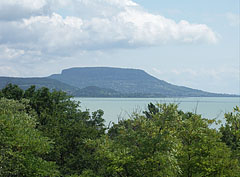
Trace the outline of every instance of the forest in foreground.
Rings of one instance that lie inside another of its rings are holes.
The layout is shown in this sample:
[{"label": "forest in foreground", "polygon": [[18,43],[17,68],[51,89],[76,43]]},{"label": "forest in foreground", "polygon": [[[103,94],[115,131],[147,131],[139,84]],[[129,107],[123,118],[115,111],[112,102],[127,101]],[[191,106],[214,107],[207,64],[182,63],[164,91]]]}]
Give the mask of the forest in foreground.
[{"label": "forest in foreground", "polygon": [[[49,177],[55,176],[78,177],[197,177],[240,177],[240,110],[237,105],[232,112],[224,114],[226,123],[220,123],[213,119],[204,118],[197,114],[179,110],[176,104],[155,104],[149,103],[148,109],[141,114],[133,113],[131,117],[113,124],[108,127],[104,124],[103,110],[98,110],[92,113],[88,110],[80,110],[80,103],[73,100],[67,93],[60,91],[52,91],[44,87],[37,89],[34,85],[24,91],[16,85],[9,84],[0,91],[0,176],[17,177],[21,176],[30,177],[38,176]],[[211,124],[220,124],[220,129],[211,128]]]}]

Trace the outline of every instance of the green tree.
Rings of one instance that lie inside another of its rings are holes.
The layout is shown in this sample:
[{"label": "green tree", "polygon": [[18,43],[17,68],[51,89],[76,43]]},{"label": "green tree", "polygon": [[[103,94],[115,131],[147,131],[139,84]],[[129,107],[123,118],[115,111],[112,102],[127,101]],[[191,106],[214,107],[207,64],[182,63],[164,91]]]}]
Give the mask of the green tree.
[{"label": "green tree", "polygon": [[113,124],[106,134],[104,124],[103,111],[99,110],[91,114],[89,110],[83,111],[80,110],[80,103],[75,101],[64,92],[55,90],[51,91],[47,88],[41,88],[37,90],[35,86],[32,86],[28,89],[24,91],[14,85],[10,84],[0,92],[0,98],[4,97],[9,99],[1,99],[0,104],[0,170],[0,176],[79,176],[84,177],[99,176],[155,176],[202,177],[208,176],[215,177],[240,176],[239,163],[240,153],[240,111],[237,106],[232,113],[225,114],[226,124],[219,130],[208,128],[215,121],[202,118],[201,116],[190,112],[185,113],[178,109],[177,105],[173,104],[148,104],[148,110],[143,112],[143,115],[134,113],[130,119],[120,121],[118,124]]},{"label": "green tree", "polygon": [[0,100],[3,96],[4,98],[2,91],[0,89]]},{"label": "green tree", "polygon": [[32,85],[32,86],[25,90],[24,92],[24,96],[23,97],[28,99],[33,98],[36,90],[36,86],[34,85]]},{"label": "green tree", "polygon": [[240,110],[238,106],[236,106],[233,111],[234,112],[226,113],[225,116],[226,123],[220,127],[220,131],[222,134],[223,135],[221,139],[222,139],[223,143],[224,141],[228,147],[231,148],[233,154],[233,158],[237,158],[240,164]]},{"label": "green tree", "polygon": [[153,112],[149,112],[150,118],[139,114],[134,114],[131,119],[123,120],[116,124],[109,130],[107,135],[94,141],[90,140],[88,142],[89,149],[97,148],[95,155],[95,168],[90,170],[101,176],[178,176],[181,172],[177,160],[178,153],[181,146],[180,142],[175,135],[176,133],[174,125],[175,123],[172,119],[172,115],[166,116],[165,110],[168,110],[168,113],[174,115],[178,113],[175,109],[175,105],[157,105]]},{"label": "green tree", "polygon": [[53,151],[45,157],[49,160],[55,161],[59,167],[59,169],[63,175],[74,174],[81,174],[82,170],[88,167],[91,163],[92,158],[91,157],[92,152],[85,148],[85,139],[95,139],[99,137],[105,133],[104,123],[104,119],[102,119],[103,111],[99,110],[90,115],[89,111],[82,111],[78,108],[80,107],[79,102],[73,101],[71,96],[68,96],[65,92],[59,91],[54,91],[50,92],[48,88],[43,88],[36,90],[32,87],[25,91],[25,97],[29,99],[31,107],[36,111],[37,115],[37,121],[40,123],[37,125],[37,129],[43,132],[44,136],[48,137],[54,141],[54,151]]},{"label": "green tree", "polygon": [[2,90],[2,94],[5,98],[10,99],[20,100],[23,97],[24,91],[21,89],[16,85],[14,85],[10,83],[11,84],[9,84],[4,88]]},{"label": "green tree", "polygon": [[231,159],[231,150],[227,147],[225,143],[221,142],[221,133],[214,129],[209,128],[209,124],[214,122],[200,117],[202,116],[191,113],[181,113],[182,119],[180,128],[178,130],[178,137],[182,142],[182,146],[181,153],[179,153],[178,161],[181,168],[183,177],[204,177],[208,176],[215,177],[222,176],[220,177],[235,176],[239,176],[240,172],[236,160]]},{"label": "green tree", "polygon": [[59,174],[57,170],[54,162],[47,161],[42,157],[50,152],[52,143],[47,137],[42,136],[41,132],[35,129],[36,125],[36,119],[28,115],[25,110],[27,103],[26,99],[21,102],[2,98],[0,101],[0,159],[0,176],[30,176],[28,177],[37,176],[58,176]]},{"label": "green tree", "polygon": [[[93,152],[85,148],[85,139],[94,139],[98,138],[105,133],[105,129],[103,115],[103,111],[99,110],[90,114],[88,110],[82,111],[79,109],[80,105],[64,92],[55,90],[51,91],[47,88],[43,87],[37,90],[35,86],[32,86],[28,89],[24,91],[15,86],[10,85],[3,89],[4,91],[4,97],[18,100],[23,97],[29,100],[30,107],[25,108],[25,110],[28,114],[32,113],[31,110],[34,110],[36,114],[36,119],[38,123],[36,125],[37,130],[41,131],[43,135],[49,138],[54,142],[53,147],[54,151],[52,151],[48,154],[43,156],[46,160],[56,162],[59,168],[59,170],[63,176],[73,174],[81,174],[83,170],[91,165]],[[18,91],[22,93],[20,98],[15,96]]]},{"label": "green tree", "polygon": [[202,118],[200,115],[178,110],[176,105],[172,104],[168,105],[164,104],[159,104],[155,105],[151,104],[148,111],[144,111],[145,116],[135,115],[134,119],[126,120],[120,122],[112,127],[109,131],[107,136],[94,142],[90,141],[98,148],[96,158],[98,163],[103,165],[98,172],[99,174],[109,176],[166,176],[201,177],[209,176],[213,177],[224,176],[240,176],[239,166],[236,159],[232,159],[231,154],[231,150],[227,147],[225,143],[221,142],[221,132],[208,127],[215,121]]}]

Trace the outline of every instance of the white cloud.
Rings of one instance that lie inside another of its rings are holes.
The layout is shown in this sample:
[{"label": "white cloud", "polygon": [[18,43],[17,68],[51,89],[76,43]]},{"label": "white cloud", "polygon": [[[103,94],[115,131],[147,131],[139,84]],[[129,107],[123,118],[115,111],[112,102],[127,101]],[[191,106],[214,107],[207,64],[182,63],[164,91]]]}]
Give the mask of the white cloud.
[{"label": "white cloud", "polygon": [[125,11],[120,13],[118,17],[126,24],[132,25],[133,29],[133,33],[132,34],[133,38],[131,42],[135,43],[136,42],[141,42],[154,45],[164,43],[171,41],[176,41],[189,43],[202,41],[212,43],[214,43],[218,40],[215,34],[210,28],[205,25],[201,24],[191,24],[187,21],[183,20],[178,23],[172,20],[159,15],[156,15],[134,9],[128,9]]},{"label": "white cloud", "polygon": [[5,46],[0,46],[0,48],[1,58],[5,58],[3,59],[9,60],[13,59],[22,55],[24,55],[25,51],[23,50],[21,50],[9,48]]},{"label": "white cloud", "polygon": [[[5,0],[0,2],[1,7],[21,7],[32,12],[30,17],[21,16],[25,18],[15,21],[1,21],[1,26],[5,26],[0,31],[0,40],[1,44],[7,43],[15,47],[24,46],[30,48],[35,47],[45,52],[60,54],[65,50],[67,54],[76,50],[90,50],[114,48],[121,48],[136,47],[154,45],[159,45],[170,42],[191,43],[200,42],[215,43],[217,40],[216,34],[206,25],[202,24],[191,24],[187,21],[183,20],[178,23],[162,16],[149,13],[141,9],[137,4],[130,0],[94,0],[90,1],[84,0],[70,0],[68,3],[72,9],[81,8],[80,6],[84,6],[87,17],[83,15],[75,13],[75,16],[61,15],[61,12],[64,12],[64,6],[68,1],[58,0],[38,0],[32,1],[28,0],[20,1],[9,1]],[[39,15],[32,13],[41,11],[45,12],[46,8],[51,10],[51,14]],[[59,12],[52,12],[54,10]],[[90,12],[97,11],[94,13]]]},{"label": "white cloud", "polygon": [[160,15],[147,12],[139,5],[131,0],[0,0],[0,62],[1,70],[0,75],[7,75],[3,72],[13,73],[13,75],[40,75],[45,73],[49,73],[47,66],[44,71],[41,67],[45,68],[46,63],[57,64],[57,62],[67,65],[67,59],[72,58],[82,58],[81,53],[88,52],[104,51],[106,50],[127,48],[127,49],[152,46],[163,45],[167,43],[216,43],[218,38],[214,31],[205,24],[192,24],[185,20],[178,22]]},{"label": "white cloud", "polygon": [[46,6],[46,0],[1,0],[1,6],[22,6],[24,8],[34,10],[42,8],[45,4]]},{"label": "white cloud", "polygon": [[33,15],[40,15],[44,13],[46,13],[47,7],[47,1],[45,0],[1,0],[0,5],[0,20],[10,21],[14,20],[18,20],[23,18],[27,18]]}]

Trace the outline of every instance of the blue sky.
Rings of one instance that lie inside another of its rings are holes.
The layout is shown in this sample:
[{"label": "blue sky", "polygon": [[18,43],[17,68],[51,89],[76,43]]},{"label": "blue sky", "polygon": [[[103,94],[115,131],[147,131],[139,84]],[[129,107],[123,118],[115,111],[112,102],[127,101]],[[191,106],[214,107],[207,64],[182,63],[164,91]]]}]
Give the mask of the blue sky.
[{"label": "blue sky", "polygon": [[160,79],[176,84],[218,93],[233,93],[240,94],[239,77],[239,0],[204,0],[200,1],[180,0],[83,0],[1,0],[0,5],[0,76],[20,76],[24,77],[37,76],[47,76],[54,73],[60,73],[62,69],[73,67],[104,66],[142,69]]}]

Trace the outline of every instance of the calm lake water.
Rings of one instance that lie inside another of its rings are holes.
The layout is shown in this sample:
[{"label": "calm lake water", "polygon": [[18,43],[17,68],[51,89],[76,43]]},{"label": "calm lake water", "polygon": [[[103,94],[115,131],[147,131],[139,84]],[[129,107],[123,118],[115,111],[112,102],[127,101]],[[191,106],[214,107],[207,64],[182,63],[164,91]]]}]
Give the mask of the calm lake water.
[{"label": "calm lake water", "polygon": [[78,98],[74,98],[74,99],[81,102],[81,109],[84,110],[88,109],[92,112],[101,109],[105,112],[103,117],[106,121],[107,126],[109,122],[113,122],[117,123],[119,119],[127,119],[134,112],[140,113],[148,108],[147,107],[149,102],[156,103],[173,103],[178,104],[180,109],[186,112],[188,111],[195,112],[203,117],[211,119],[213,118],[217,118],[217,120],[223,120],[224,113],[232,111],[234,106],[240,106],[240,97],[202,97],[180,98]]}]

